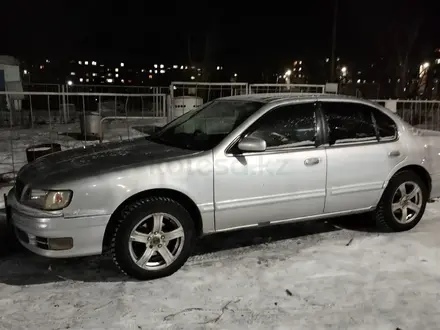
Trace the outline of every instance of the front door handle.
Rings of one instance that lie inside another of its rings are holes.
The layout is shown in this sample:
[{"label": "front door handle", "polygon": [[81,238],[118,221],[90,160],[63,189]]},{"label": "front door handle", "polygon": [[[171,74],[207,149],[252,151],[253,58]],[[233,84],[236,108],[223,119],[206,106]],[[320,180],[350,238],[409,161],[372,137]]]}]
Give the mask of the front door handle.
[{"label": "front door handle", "polygon": [[390,152],[389,152],[388,156],[391,157],[397,157],[401,155],[400,151],[398,150],[394,150]]},{"label": "front door handle", "polygon": [[315,165],[319,163],[320,161],[320,159],[318,158],[309,158],[304,161],[304,164],[307,166]]}]

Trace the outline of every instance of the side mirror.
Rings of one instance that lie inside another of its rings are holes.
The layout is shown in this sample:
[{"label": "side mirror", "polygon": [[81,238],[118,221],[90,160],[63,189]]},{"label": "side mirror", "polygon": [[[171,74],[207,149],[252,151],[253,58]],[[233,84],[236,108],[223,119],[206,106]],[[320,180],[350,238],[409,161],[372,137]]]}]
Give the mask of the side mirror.
[{"label": "side mirror", "polygon": [[245,137],[239,142],[238,147],[239,150],[245,152],[262,152],[266,150],[266,141],[260,138],[252,137]]}]

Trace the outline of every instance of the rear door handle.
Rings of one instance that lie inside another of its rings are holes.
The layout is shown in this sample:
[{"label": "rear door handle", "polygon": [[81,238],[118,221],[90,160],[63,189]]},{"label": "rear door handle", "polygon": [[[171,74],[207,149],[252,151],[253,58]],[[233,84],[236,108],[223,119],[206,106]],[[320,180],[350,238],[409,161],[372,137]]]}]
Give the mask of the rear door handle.
[{"label": "rear door handle", "polygon": [[309,158],[304,161],[304,164],[307,166],[315,165],[319,163],[320,161],[320,159],[318,158]]},{"label": "rear door handle", "polygon": [[388,156],[391,157],[397,157],[401,155],[400,151],[398,150],[394,150],[390,152],[389,152]]}]

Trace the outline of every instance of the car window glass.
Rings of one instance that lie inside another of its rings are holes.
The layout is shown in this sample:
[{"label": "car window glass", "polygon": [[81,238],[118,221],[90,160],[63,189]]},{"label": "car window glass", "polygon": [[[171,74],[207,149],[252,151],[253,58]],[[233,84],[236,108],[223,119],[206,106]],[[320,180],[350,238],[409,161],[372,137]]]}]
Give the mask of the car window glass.
[{"label": "car window glass", "polygon": [[217,100],[203,105],[199,108],[189,111],[168,124],[153,137],[155,142],[177,147],[195,150],[207,150],[211,149],[217,145],[229,134],[250,116],[260,109],[265,104],[260,102],[243,100]]},{"label": "car window glass", "polygon": [[360,104],[345,102],[323,102],[323,109],[324,113],[329,129],[329,140],[330,144],[339,144],[356,142],[377,141],[376,131],[373,122],[370,107]]},{"label": "car window glass", "polygon": [[397,127],[395,123],[392,119],[382,112],[378,110],[373,111],[373,113],[375,119],[376,125],[379,135],[381,141],[391,141],[397,138]]},{"label": "car window glass", "polygon": [[253,137],[257,137],[265,140],[267,145],[267,149],[271,149],[292,147],[315,146],[316,136],[315,103],[301,104],[282,106],[272,110],[264,115],[252,126],[247,135]]}]

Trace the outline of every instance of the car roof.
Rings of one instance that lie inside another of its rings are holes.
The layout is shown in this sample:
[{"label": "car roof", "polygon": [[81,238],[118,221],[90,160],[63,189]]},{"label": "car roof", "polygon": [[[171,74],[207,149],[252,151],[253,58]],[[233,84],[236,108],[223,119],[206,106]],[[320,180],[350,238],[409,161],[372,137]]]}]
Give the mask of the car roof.
[{"label": "car roof", "polygon": [[342,95],[327,94],[319,93],[296,93],[298,94],[290,93],[259,93],[257,94],[251,94],[232,96],[220,98],[217,100],[232,100],[253,101],[267,103],[275,103],[287,101],[291,100],[300,101],[312,101],[317,100],[344,101],[369,102],[366,100],[364,100],[354,97]]},{"label": "car roof", "polygon": [[316,101],[350,102],[363,104],[378,108],[383,112],[387,114],[396,120],[401,120],[395,113],[379,104],[369,100],[357,98],[353,96],[342,95],[336,94],[314,93],[266,93],[268,94],[260,93],[257,94],[251,94],[232,96],[220,98],[216,100],[238,100],[260,102],[268,104],[274,104],[283,103],[286,101],[297,101],[301,102]]}]

